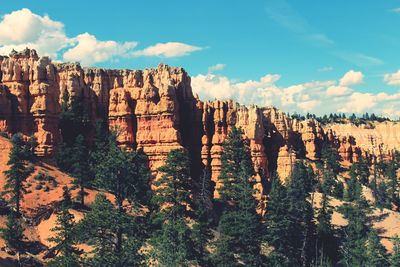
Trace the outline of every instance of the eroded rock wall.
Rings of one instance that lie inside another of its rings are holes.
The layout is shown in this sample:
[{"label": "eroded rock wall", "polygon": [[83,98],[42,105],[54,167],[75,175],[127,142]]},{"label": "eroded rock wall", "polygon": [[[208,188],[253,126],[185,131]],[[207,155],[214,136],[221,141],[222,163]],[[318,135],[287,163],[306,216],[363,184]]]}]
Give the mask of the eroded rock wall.
[{"label": "eroded rock wall", "polygon": [[[129,149],[143,149],[149,158],[151,169],[156,176],[158,167],[163,164],[169,151],[178,148],[187,148],[192,160],[192,173],[198,178],[205,166],[210,166],[212,178],[217,188],[221,186],[218,176],[221,168],[222,145],[228,133],[233,126],[244,129],[244,137],[248,140],[256,173],[258,194],[260,198],[265,194],[266,182],[276,172],[285,183],[296,160],[306,158],[312,161],[319,160],[323,144],[329,144],[336,148],[344,161],[350,164],[360,158],[372,155],[387,157],[395,149],[400,149],[400,124],[395,122],[374,123],[366,126],[357,126],[350,124],[334,124],[322,126],[315,120],[298,120],[289,118],[285,113],[273,107],[260,108],[255,106],[246,107],[232,101],[222,101],[218,100],[203,102],[193,96],[189,75],[183,69],[160,64],[157,68],[141,70],[119,70],[92,68],[83,68],[77,63],[53,63],[46,57],[39,57],[34,50],[27,49],[21,52],[14,52],[6,57],[0,57],[0,131],[8,133],[22,132],[26,137],[33,134],[37,137],[39,145],[36,153],[41,156],[51,156],[61,141],[59,122],[62,102],[66,95],[69,102],[78,101],[83,104],[91,123],[102,117],[107,121],[110,129],[118,131],[118,144]],[[218,197],[217,189],[214,196]]]}]

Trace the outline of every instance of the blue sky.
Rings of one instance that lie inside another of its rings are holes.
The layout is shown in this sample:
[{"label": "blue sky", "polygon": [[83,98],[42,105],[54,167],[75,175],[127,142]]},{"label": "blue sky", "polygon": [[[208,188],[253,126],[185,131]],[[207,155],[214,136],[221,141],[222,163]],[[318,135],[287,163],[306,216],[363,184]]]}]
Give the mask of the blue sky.
[{"label": "blue sky", "polygon": [[400,116],[400,71],[399,35],[400,17],[400,0],[381,1],[371,0],[323,0],[319,1],[303,0],[249,0],[151,1],[57,1],[46,0],[14,1],[2,0],[0,11],[0,52],[6,53],[12,46],[18,48],[29,45],[57,60],[81,61],[82,65],[116,68],[142,68],[155,66],[161,62],[185,68],[193,78],[193,89],[202,99],[233,98],[245,104],[274,105],[291,112],[313,112],[319,114],[333,112],[361,113],[367,111],[394,117]]}]

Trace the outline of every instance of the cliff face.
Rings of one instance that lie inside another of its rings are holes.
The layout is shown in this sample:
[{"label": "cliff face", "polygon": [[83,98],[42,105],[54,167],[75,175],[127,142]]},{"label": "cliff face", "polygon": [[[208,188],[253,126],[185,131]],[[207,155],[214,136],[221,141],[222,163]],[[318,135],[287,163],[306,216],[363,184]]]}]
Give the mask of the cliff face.
[{"label": "cliff face", "polygon": [[374,155],[378,157],[378,159],[382,157],[385,158],[389,157],[394,150],[399,150],[400,146],[400,123],[385,121],[387,122],[378,122],[371,124],[357,126],[353,124],[327,124],[324,128],[332,140],[332,135],[339,141],[339,151],[344,159],[352,162],[357,161],[360,156],[365,156]]},{"label": "cliff face", "polygon": [[0,57],[1,84],[0,103],[1,101],[0,124],[2,130],[8,132],[21,132],[26,135],[35,134],[39,144],[37,151],[38,155],[49,155],[53,153],[54,147],[59,142],[58,125],[58,115],[60,111],[59,100],[59,93],[56,68],[47,57],[39,58],[35,51],[31,50],[26,50],[21,53],[14,53],[7,57]]},{"label": "cliff face", "polygon": [[230,129],[234,126],[242,128],[249,144],[256,173],[258,197],[262,199],[265,189],[265,182],[272,173],[276,172],[284,182],[288,176],[296,159],[307,158],[311,160],[318,160],[324,143],[330,143],[337,148],[344,161],[350,163],[358,160],[361,155],[376,155],[389,156],[393,149],[400,149],[400,125],[393,122],[378,123],[368,127],[348,124],[339,125],[335,124],[323,126],[314,120],[299,121],[291,119],[283,112],[273,107],[259,108],[255,106],[248,107],[242,106],[232,101],[220,101],[202,102],[193,96],[189,76],[183,69],[160,65],[156,69],[134,70],[114,70],[91,68],[82,68],[77,64],[67,63],[55,64],[45,57],[39,58],[35,51],[28,49],[19,53],[15,52],[8,57],[0,57],[0,131],[10,133],[21,132],[27,136],[34,134],[37,138],[39,144],[37,152],[40,156],[53,156],[58,143],[62,142],[59,128],[59,118],[63,96],[68,95],[70,101],[82,101],[86,108],[91,123],[100,117],[108,120],[109,128],[119,131],[118,143],[129,149],[143,149],[149,158],[151,169],[156,176],[158,167],[162,165],[169,151],[176,148],[187,148],[192,160],[192,171],[195,176],[199,176],[205,166],[210,166],[213,180],[218,188],[221,184],[218,178],[221,166],[222,145]]}]

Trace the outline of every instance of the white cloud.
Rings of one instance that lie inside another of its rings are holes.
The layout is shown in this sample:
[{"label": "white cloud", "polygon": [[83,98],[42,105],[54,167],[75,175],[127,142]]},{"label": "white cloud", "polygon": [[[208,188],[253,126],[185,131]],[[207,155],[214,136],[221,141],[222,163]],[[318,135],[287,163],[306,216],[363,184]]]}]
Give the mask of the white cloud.
[{"label": "white cloud", "polygon": [[400,70],[396,71],[398,72],[393,73],[389,73],[384,75],[384,81],[389,85],[400,85]]},{"label": "white cloud", "polygon": [[[92,65],[101,62],[112,60],[116,60],[121,57],[132,57],[134,53],[133,49],[137,46],[137,42],[119,42],[112,40],[99,40],[93,35],[89,33],[83,33],[76,36],[68,36],[65,32],[63,23],[58,21],[53,20],[47,15],[42,16],[31,12],[27,7],[4,15],[1,19],[0,24],[0,54],[8,54],[14,49],[18,51],[28,47],[37,50],[38,54],[42,56],[49,56],[54,60],[65,60],[78,61],[85,65]],[[201,50],[202,48],[181,43],[171,42],[170,43],[158,44],[136,52],[144,56],[158,56],[173,57],[187,55],[191,52]]]},{"label": "white cloud", "polygon": [[8,54],[12,49],[21,50],[27,47],[36,49],[39,54],[49,56],[56,58],[58,51],[70,44],[70,40],[66,35],[64,31],[64,25],[60,22],[51,20],[47,15],[42,16],[32,13],[28,8],[23,8],[23,9],[12,12],[3,16],[2,20],[0,23],[0,54]]},{"label": "white cloud", "polygon": [[331,86],[327,88],[326,94],[329,96],[340,96],[349,94],[351,91],[352,90],[348,87],[344,86]]},{"label": "white cloud", "polygon": [[343,86],[347,86],[359,84],[363,82],[364,74],[363,76],[362,72],[358,72],[353,70],[349,70],[340,80],[340,85]]},{"label": "white cloud", "polygon": [[52,20],[46,15],[42,17],[33,13],[27,8],[23,8],[23,9],[16,11],[10,13],[5,15],[0,23],[0,43],[5,45],[16,44],[21,44],[35,41],[43,34],[49,32],[63,32],[63,24]]},{"label": "white cloud", "polygon": [[193,52],[202,50],[203,48],[196,46],[189,45],[184,43],[174,42],[168,42],[166,43],[158,43],[152,46],[150,46],[144,49],[139,51],[136,51],[132,54],[135,56],[150,56],[173,57],[177,57],[184,56],[188,55]]},{"label": "white cloud", "polygon": [[362,113],[368,111],[377,104],[375,95],[374,95],[370,93],[366,93],[354,92],[355,93],[351,94],[347,101],[343,106],[343,107],[338,110],[339,112],[356,113]]},{"label": "white cloud", "polygon": [[79,35],[72,40],[75,46],[69,49],[65,52],[63,56],[64,60],[69,61],[80,61],[84,65],[91,65],[98,62],[102,62],[110,60],[116,57],[123,56],[127,56],[130,51],[137,45],[137,42],[130,42],[120,43],[113,41],[101,41],[97,40],[95,36],[88,33],[84,33]]},{"label": "white cloud", "polygon": [[384,92],[376,93],[364,93],[358,92],[350,86],[344,86],[340,85],[340,81],[329,80],[323,81],[315,81],[283,87],[276,84],[282,76],[275,74],[268,74],[257,80],[250,80],[238,82],[225,76],[209,73],[205,75],[200,74],[191,78],[193,91],[199,95],[200,99],[204,100],[223,99],[232,99],[246,105],[255,104],[261,106],[266,106],[273,105],[287,112],[311,112],[320,115],[338,112],[355,113],[359,113],[368,112],[395,118],[398,110],[400,110],[400,92],[395,94],[388,94]]},{"label": "white cloud", "polygon": [[310,101],[306,101],[297,103],[297,106],[303,111],[308,111],[306,112],[313,110],[319,103],[320,105],[320,101],[316,100],[308,100]]},{"label": "white cloud", "polygon": [[216,65],[211,66],[208,68],[208,72],[211,73],[215,71],[223,70],[226,66],[226,64],[218,63],[219,64],[214,64]]}]

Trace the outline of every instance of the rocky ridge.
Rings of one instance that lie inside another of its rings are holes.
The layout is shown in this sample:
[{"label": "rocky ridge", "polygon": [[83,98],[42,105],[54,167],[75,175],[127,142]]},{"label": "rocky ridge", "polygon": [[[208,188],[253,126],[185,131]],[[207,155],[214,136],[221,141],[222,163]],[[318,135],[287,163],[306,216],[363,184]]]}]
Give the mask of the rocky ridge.
[{"label": "rocky ridge", "polygon": [[257,175],[257,186],[260,198],[264,195],[266,180],[275,170],[284,181],[289,174],[293,163],[298,159],[306,158],[313,161],[319,159],[323,145],[329,143],[336,147],[345,162],[350,163],[358,160],[361,155],[368,156],[389,157],[394,149],[400,149],[400,124],[395,122],[376,123],[373,127],[356,126],[349,124],[332,124],[324,126],[314,120],[301,121],[289,118],[285,113],[273,107],[243,106],[232,101],[202,101],[193,95],[189,76],[184,69],[160,64],[157,68],[141,70],[119,70],[92,68],[82,68],[78,63],[52,63],[48,57],[39,57],[34,50],[27,50],[0,57],[0,131],[8,133],[22,132],[26,136],[34,134],[39,144],[36,153],[41,156],[52,156],[62,140],[59,125],[62,97],[68,92],[69,101],[83,101],[92,124],[101,117],[108,121],[109,128],[119,131],[118,143],[122,146],[131,149],[142,148],[149,158],[151,169],[156,176],[158,167],[162,165],[169,151],[176,148],[184,148],[188,150],[192,159],[193,176],[200,176],[205,165],[211,168],[212,178],[217,188],[221,185],[218,179],[223,142],[232,126],[241,127],[249,143],[252,157]]}]

